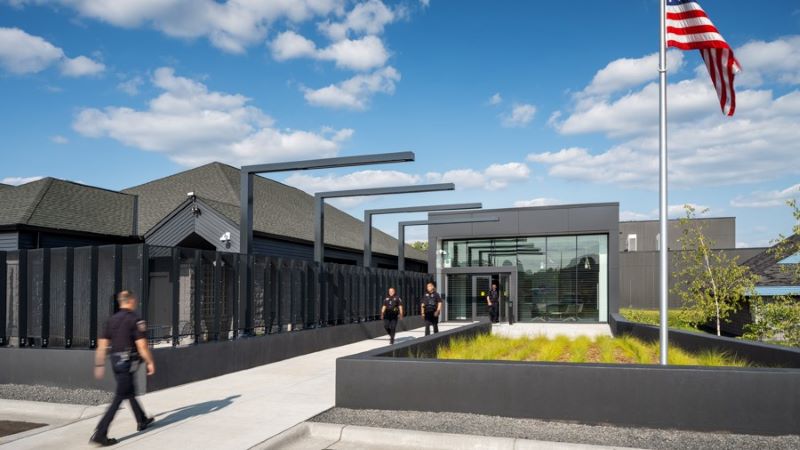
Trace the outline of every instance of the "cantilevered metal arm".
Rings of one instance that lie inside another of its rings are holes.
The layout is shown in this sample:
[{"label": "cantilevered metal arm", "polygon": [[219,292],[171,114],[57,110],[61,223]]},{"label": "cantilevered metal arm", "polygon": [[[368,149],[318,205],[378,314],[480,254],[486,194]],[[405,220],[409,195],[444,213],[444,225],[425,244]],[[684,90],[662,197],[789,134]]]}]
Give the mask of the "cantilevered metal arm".
[{"label": "cantilevered metal arm", "polygon": [[454,190],[456,186],[452,183],[400,186],[377,188],[359,189],[336,191],[315,193],[314,220],[315,237],[314,242],[314,260],[319,263],[324,263],[324,199],[329,198],[356,197],[382,195],[392,195],[399,194]]},{"label": "cantilevered metal arm", "polygon": [[371,267],[372,263],[372,216],[376,215],[421,212],[450,211],[482,208],[482,203],[463,203],[459,204],[424,205],[418,206],[364,210],[364,256],[363,258],[365,267]]},{"label": "cantilevered metal arm", "polygon": [[403,221],[398,223],[398,271],[405,271],[405,228],[408,226],[435,225],[450,224],[469,223],[495,222],[499,221],[499,217],[480,217],[478,218],[446,219],[414,220],[410,221]]}]

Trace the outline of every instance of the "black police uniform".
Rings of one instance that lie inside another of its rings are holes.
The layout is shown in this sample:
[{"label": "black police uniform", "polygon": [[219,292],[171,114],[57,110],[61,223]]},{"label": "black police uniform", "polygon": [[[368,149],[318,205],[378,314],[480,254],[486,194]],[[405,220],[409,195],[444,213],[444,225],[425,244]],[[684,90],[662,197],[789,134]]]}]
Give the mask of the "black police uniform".
[{"label": "black police uniform", "polygon": [[438,306],[443,300],[437,291],[432,293],[425,293],[425,294],[422,300],[422,304],[424,308],[425,334],[426,336],[430,334],[430,328],[433,327],[433,333],[439,333],[438,326],[439,318],[435,314]]},{"label": "black police uniform", "polygon": [[490,319],[493,323],[499,323],[499,318],[500,298],[498,290],[493,289],[489,291],[487,298],[492,302],[489,307],[489,311]]},{"label": "black police uniform", "polygon": [[112,402],[99,423],[97,429],[96,436],[105,438],[112,420],[123,400],[128,400],[140,429],[147,425],[148,419],[135,397],[136,390],[134,382],[135,371],[138,367],[139,356],[136,350],[135,341],[139,339],[145,339],[146,323],[134,312],[127,309],[122,309],[108,319],[101,338],[111,340],[111,349],[110,360],[116,382],[116,391]]},{"label": "black police uniform", "polygon": [[383,306],[385,309],[383,314],[384,320],[384,327],[390,337],[390,344],[394,343],[397,324],[400,313],[400,309],[402,305],[402,299],[396,295],[394,296],[386,297],[383,302]]}]

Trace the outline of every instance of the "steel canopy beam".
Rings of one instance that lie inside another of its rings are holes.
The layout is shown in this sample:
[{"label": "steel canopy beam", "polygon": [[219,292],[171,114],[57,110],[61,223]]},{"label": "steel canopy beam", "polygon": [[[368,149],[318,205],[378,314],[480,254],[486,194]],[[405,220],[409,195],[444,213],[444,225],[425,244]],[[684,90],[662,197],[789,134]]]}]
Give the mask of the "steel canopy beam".
[{"label": "steel canopy beam", "polygon": [[[251,266],[247,263],[252,252],[253,240],[253,184],[255,174],[306,170],[325,169],[378,164],[408,162],[415,160],[415,154],[411,152],[396,152],[390,153],[361,155],[319,159],[242,166],[240,170],[240,242],[239,253],[245,254],[239,294],[239,303],[245,307],[245,328],[247,332],[251,331],[253,326],[252,320],[253,310],[252,282]],[[234,330],[235,335],[239,330]]]},{"label": "steel canopy beam", "polygon": [[314,228],[315,232],[314,245],[314,261],[321,264],[324,262],[324,202],[326,198],[360,197],[362,196],[391,195],[411,193],[417,193],[454,190],[456,186],[452,183],[400,186],[377,188],[359,189],[335,191],[323,192],[315,194],[314,214]]},{"label": "steel canopy beam", "polygon": [[363,263],[364,267],[371,267],[372,263],[372,216],[376,215],[406,213],[423,212],[448,211],[474,209],[482,209],[482,203],[462,203],[458,204],[424,205],[418,206],[364,210],[364,252]]},{"label": "steel canopy beam", "polygon": [[415,154],[411,152],[397,152],[393,153],[373,154],[299,161],[284,162],[242,166],[240,173],[240,253],[252,254],[253,226],[253,178],[255,174],[291,171],[310,170],[336,168],[366,165],[392,163],[409,162],[415,160]]},{"label": "steel canopy beam", "polygon": [[398,223],[398,271],[405,271],[405,227],[410,226],[435,225],[467,223],[497,222],[500,218],[492,216],[494,217],[488,217],[453,219],[439,219],[421,220],[403,221]]}]

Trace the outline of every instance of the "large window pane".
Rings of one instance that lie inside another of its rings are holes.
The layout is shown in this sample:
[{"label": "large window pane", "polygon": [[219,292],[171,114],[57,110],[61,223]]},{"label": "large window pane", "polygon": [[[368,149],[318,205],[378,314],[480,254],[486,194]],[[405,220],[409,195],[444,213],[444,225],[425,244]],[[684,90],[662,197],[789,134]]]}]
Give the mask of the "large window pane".
[{"label": "large window pane", "polygon": [[517,256],[518,266],[518,317],[520,321],[547,320],[546,312],[547,302],[544,289],[546,285],[545,281],[547,277],[545,259],[546,238],[519,238],[518,243],[518,252]]},{"label": "large window pane", "polygon": [[551,319],[560,320],[575,316],[574,306],[577,302],[576,295],[576,270],[577,266],[576,255],[576,236],[566,236],[562,237],[547,237],[546,266],[549,277],[549,291],[547,312]]},{"label": "large window pane", "polygon": [[606,236],[596,235],[592,236],[578,236],[578,257],[577,280],[577,319],[598,320],[599,314],[599,295],[601,264],[601,247],[605,250]]},{"label": "large window pane", "polygon": [[447,277],[447,295],[446,299],[447,305],[447,320],[472,320],[472,299],[471,294],[472,290],[471,281],[471,276],[467,274],[449,274]]}]

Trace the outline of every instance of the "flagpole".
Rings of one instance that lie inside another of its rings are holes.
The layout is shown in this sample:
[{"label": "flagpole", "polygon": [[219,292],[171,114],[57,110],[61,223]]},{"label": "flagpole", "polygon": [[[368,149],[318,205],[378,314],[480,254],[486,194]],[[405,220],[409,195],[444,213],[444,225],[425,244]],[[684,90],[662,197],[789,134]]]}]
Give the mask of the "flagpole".
[{"label": "flagpole", "polygon": [[659,93],[660,97],[659,102],[659,215],[660,219],[659,276],[660,330],[660,365],[667,365],[668,341],[668,234],[667,187],[667,77],[666,52],[666,0],[660,0],[660,33],[659,64]]}]

